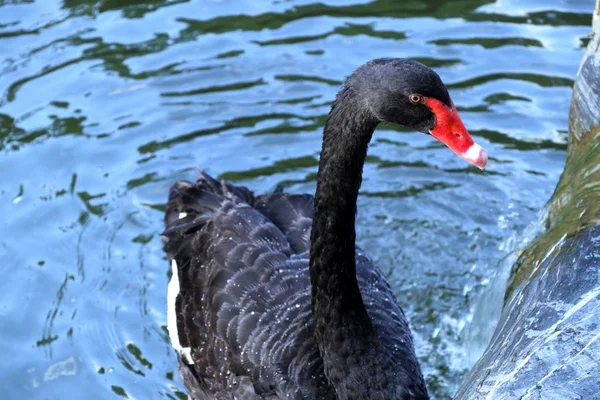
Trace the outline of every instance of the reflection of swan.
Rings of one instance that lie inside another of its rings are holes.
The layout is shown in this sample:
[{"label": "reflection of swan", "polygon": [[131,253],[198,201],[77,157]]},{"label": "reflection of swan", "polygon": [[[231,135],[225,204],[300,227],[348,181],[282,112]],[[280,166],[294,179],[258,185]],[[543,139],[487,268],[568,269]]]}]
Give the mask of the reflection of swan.
[{"label": "reflection of swan", "polygon": [[179,351],[182,377],[193,399],[244,399],[267,398],[319,399],[428,399],[426,388],[414,351],[411,334],[405,317],[383,276],[361,250],[355,250],[355,224],[356,204],[367,147],[376,126],[382,121],[400,124],[433,135],[466,160],[483,168],[488,156],[471,138],[461,122],[445,87],[436,73],[419,63],[402,59],[380,59],[366,63],[348,78],[332,106],[324,130],[316,196],[272,193],[256,197],[246,189],[216,181],[203,173],[197,183],[178,182],[171,188],[166,215],[165,249],[172,260],[173,275],[169,288],[169,330],[173,344]]}]

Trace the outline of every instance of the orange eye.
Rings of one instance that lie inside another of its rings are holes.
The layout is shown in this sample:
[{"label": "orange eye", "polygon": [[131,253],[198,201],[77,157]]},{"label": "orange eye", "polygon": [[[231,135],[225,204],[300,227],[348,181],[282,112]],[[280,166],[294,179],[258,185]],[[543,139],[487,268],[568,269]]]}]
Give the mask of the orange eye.
[{"label": "orange eye", "polygon": [[421,103],[423,99],[422,96],[415,94],[413,94],[409,96],[409,100],[414,104]]}]

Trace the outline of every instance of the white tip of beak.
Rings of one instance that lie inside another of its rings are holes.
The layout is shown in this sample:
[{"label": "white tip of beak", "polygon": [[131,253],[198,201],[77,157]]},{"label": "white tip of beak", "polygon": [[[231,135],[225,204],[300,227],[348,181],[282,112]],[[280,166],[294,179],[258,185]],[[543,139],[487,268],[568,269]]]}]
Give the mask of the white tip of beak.
[{"label": "white tip of beak", "polygon": [[464,160],[478,167],[483,170],[486,167],[488,159],[487,153],[482,147],[475,143],[469,147],[461,156]]}]

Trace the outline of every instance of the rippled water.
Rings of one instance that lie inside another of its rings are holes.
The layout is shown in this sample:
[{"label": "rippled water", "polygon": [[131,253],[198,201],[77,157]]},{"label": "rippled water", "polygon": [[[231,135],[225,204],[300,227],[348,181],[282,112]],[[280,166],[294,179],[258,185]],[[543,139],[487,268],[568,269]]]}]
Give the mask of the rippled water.
[{"label": "rippled water", "polygon": [[412,57],[436,68],[448,86],[469,130],[490,155],[489,170],[480,173],[426,135],[380,127],[371,146],[359,204],[358,241],[388,275],[411,322],[429,386],[436,399],[449,398],[483,346],[472,335],[495,318],[481,310],[475,323],[469,322],[509,249],[518,246],[523,229],[534,221],[553,190],[564,165],[570,90],[587,38],[593,0],[465,0],[293,1],[77,0],[0,1],[0,286],[2,399],[112,398],[185,398],[165,329],[168,267],[160,246],[163,205],[169,183],[178,178],[194,179],[197,167],[262,192],[283,183],[290,192],[314,192],[321,126],[342,78],[364,61],[381,56]]}]

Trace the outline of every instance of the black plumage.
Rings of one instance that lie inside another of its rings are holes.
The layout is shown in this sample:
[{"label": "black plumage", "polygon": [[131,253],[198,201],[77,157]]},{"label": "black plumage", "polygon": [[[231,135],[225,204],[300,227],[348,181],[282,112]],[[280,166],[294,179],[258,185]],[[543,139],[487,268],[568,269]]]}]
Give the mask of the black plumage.
[{"label": "black plumage", "polygon": [[422,400],[429,398],[414,350],[408,323],[384,277],[363,252],[355,246],[356,202],[369,140],[380,121],[398,123],[423,131],[430,130],[435,121],[431,110],[421,104],[411,104],[407,98],[413,93],[434,97],[450,106],[448,92],[435,72],[417,62],[401,59],[379,59],[363,65],[348,78],[332,106],[325,128],[315,196],[276,192],[255,197],[248,189],[215,180],[203,172],[196,183],[181,181],[171,187],[165,218],[164,247],[170,259],[176,261],[174,278],[180,284],[175,303],[176,328],[169,326],[180,345],[180,368],[185,386],[193,399],[381,399]]}]

